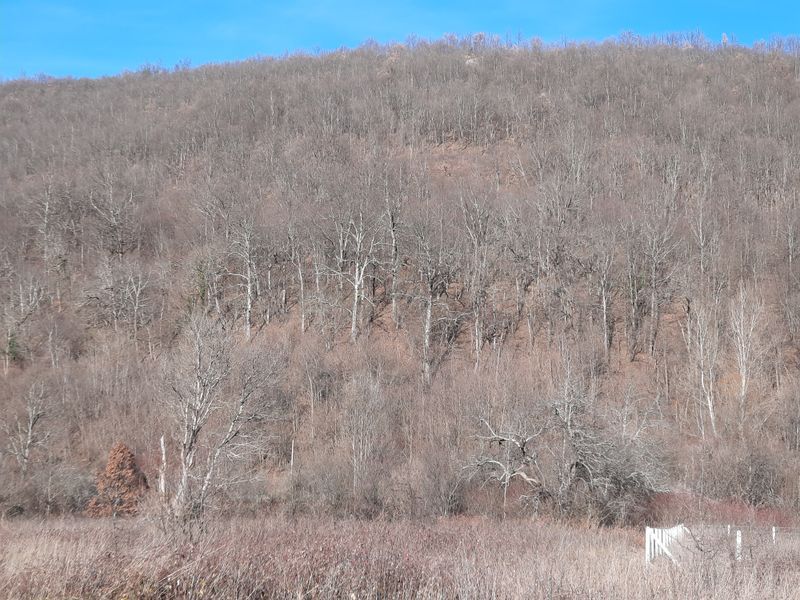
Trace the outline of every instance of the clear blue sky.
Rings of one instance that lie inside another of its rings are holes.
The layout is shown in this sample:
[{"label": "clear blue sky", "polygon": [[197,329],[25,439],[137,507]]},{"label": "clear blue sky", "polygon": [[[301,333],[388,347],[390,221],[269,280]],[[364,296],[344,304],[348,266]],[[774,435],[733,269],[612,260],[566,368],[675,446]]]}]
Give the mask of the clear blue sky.
[{"label": "clear blue sky", "polygon": [[438,38],[447,33],[462,35],[483,31],[514,39],[539,37],[546,42],[569,40],[602,40],[629,31],[641,35],[701,31],[712,41],[719,41],[723,32],[747,45],[776,36],[790,36],[800,31],[800,0],[695,0],[486,0],[381,2],[318,0],[285,1],[205,0],[190,2],[135,0],[127,2],[115,0],[0,0],[0,79],[39,75],[90,77],[113,74],[151,63],[170,68],[184,60],[192,65],[237,60],[259,55],[276,55],[299,50],[314,51],[356,46],[370,38],[380,42],[403,41],[411,34],[421,38]]}]

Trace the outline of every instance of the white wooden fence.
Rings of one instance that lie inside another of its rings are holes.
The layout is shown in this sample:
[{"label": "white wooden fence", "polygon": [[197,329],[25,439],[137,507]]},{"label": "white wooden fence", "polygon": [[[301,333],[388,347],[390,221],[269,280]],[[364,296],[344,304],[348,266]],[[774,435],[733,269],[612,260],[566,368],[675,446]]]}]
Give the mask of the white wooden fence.
[{"label": "white wooden fence", "polygon": [[[777,545],[778,527],[772,525],[771,529],[725,525],[719,535],[709,537],[708,527],[700,526],[699,531],[691,532],[683,523],[670,528],[645,528],[645,561],[648,565],[661,556],[667,556],[673,563],[678,564],[677,554],[679,549],[683,548],[692,551],[693,546],[699,542],[695,535],[705,539],[705,547],[715,547],[721,549],[728,548],[735,560],[741,561],[744,555],[743,538],[743,528],[750,541],[747,549],[752,554],[754,548],[766,544]],[[800,529],[794,528],[781,529],[781,532],[800,534]],[[711,526],[712,532],[718,528]]]},{"label": "white wooden fence", "polygon": [[649,565],[652,561],[660,556],[667,556],[677,565],[677,560],[670,548],[676,546],[688,531],[684,525],[680,524],[670,528],[645,528],[645,563]]}]

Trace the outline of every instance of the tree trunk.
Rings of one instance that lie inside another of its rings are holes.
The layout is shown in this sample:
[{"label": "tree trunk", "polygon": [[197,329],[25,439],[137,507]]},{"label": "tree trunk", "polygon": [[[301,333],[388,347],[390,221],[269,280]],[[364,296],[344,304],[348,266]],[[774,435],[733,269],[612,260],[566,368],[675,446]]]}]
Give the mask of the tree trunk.
[{"label": "tree trunk", "polygon": [[423,381],[426,385],[430,385],[432,374],[432,360],[430,354],[430,339],[432,324],[432,317],[433,295],[430,291],[426,299],[424,324],[423,327]]}]

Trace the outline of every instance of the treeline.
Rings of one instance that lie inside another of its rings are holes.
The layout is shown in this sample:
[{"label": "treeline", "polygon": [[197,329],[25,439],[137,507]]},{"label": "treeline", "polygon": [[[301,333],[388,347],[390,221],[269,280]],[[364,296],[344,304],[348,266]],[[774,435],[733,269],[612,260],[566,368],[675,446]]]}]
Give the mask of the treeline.
[{"label": "treeline", "polygon": [[600,45],[510,45],[477,36],[452,39],[168,71],[154,67],[108,79],[12,81],[0,85],[0,291],[4,336],[2,344],[0,502],[8,511],[83,511],[109,448],[121,440],[134,449],[155,493],[195,512],[214,506],[371,515],[545,512],[612,522],[643,518],[658,491],[795,509],[800,498],[793,474],[800,462],[798,234],[800,230],[800,45],[792,39],[754,48],[683,38],[646,42],[629,37]]}]

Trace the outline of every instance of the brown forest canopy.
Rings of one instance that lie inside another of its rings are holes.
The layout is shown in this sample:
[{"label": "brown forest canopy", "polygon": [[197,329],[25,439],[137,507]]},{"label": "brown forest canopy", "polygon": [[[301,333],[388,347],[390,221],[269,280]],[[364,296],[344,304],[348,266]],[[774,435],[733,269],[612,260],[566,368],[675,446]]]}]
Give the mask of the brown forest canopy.
[{"label": "brown forest canopy", "polygon": [[120,439],[132,447],[151,482],[159,475],[161,435],[166,436],[167,472],[178,472],[183,430],[175,426],[183,375],[191,376],[191,331],[218,331],[216,343],[231,348],[205,431],[224,428],[226,405],[251,383],[237,356],[269,355],[269,412],[244,414],[215,471],[213,502],[341,513],[445,514],[466,511],[545,510],[631,520],[658,490],[788,508],[800,506],[794,473],[800,461],[798,234],[800,230],[800,45],[791,41],[750,49],[733,45],[711,47],[686,37],[653,44],[627,39],[600,45],[508,46],[477,37],[252,61],[171,71],[155,68],[99,80],[12,81],[0,85],[0,312],[2,323],[0,478],[0,506],[46,511],[81,510],[109,448]]}]

